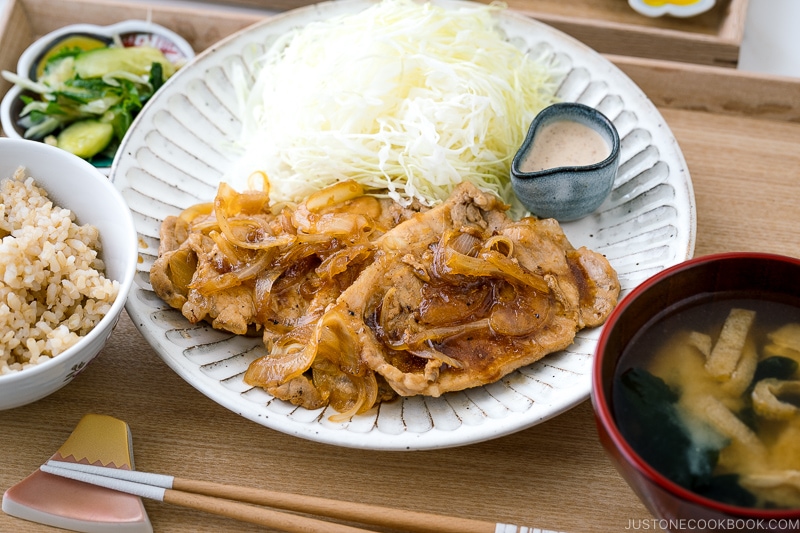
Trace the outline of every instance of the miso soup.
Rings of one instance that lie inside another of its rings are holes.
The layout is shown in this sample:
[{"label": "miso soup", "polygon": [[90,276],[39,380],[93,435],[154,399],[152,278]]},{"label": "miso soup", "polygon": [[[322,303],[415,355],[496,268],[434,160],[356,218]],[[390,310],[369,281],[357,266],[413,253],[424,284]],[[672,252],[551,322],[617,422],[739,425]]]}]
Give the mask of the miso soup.
[{"label": "miso soup", "polygon": [[612,409],[621,433],[642,458],[667,478],[700,495],[731,505],[768,508],[800,508],[800,327],[800,301],[778,302],[733,295],[726,299],[697,301],[663,312],[633,337],[622,353],[612,388]]}]

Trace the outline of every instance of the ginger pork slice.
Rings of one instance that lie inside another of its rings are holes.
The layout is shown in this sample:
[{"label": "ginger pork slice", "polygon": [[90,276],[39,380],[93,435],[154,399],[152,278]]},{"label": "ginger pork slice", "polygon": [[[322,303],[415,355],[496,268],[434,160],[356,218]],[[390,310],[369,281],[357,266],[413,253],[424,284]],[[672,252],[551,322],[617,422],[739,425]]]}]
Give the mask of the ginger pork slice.
[{"label": "ginger pork slice", "polygon": [[[417,205],[405,208],[388,199],[379,199],[364,195],[363,190],[346,181],[323,190],[302,203],[273,213],[267,205],[251,200],[261,198],[258,192],[242,193],[222,188],[214,202],[231,205],[226,232],[217,216],[218,209],[210,210],[199,204],[189,209],[186,215],[166,217],[160,229],[159,255],[151,267],[150,278],[153,289],[164,301],[181,312],[193,324],[205,319],[216,328],[240,334],[261,330],[268,345],[277,337],[318,318],[325,306],[333,301],[372,254],[369,241],[420,209]],[[245,248],[235,242],[237,238],[247,242]],[[232,223],[244,235],[234,234]]]},{"label": "ginger pork slice", "polygon": [[199,232],[190,232],[187,225],[177,217],[167,217],[161,225],[159,255],[151,267],[150,274],[150,281],[155,293],[172,307],[181,310],[182,314],[194,324],[202,320],[207,320],[216,328],[239,334],[245,334],[255,315],[255,306],[251,289],[246,285],[236,285],[208,296],[188,288],[192,280],[197,278],[199,273],[208,272],[216,277],[216,265],[221,262],[213,240]]},{"label": "ginger pork slice", "polygon": [[585,248],[574,249],[555,220],[527,218],[515,222],[504,213],[506,208],[495,196],[464,183],[444,203],[401,224],[378,239],[375,259],[321,317],[319,325],[344,338],[357,339],[352,345],[365,365],[381,376],[400,396],[425,395],[433,396],[495,382],[512,371],[570,345],[579,329],[602,324],[617,302],[620,288],[616,273],[603,256]]}]

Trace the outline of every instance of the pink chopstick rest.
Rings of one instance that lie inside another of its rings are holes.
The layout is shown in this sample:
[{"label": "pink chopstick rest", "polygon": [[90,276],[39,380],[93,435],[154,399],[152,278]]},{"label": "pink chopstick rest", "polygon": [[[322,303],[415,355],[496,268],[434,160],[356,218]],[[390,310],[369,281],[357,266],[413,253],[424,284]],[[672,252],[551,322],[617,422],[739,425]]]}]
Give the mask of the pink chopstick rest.
[{"label": "pink chopstick rest", "polygon": [[[22,480],[5,491],[2,501],[2,510],[11,516],[64,529],[89,533],[152,533],[153,529],[140,497],[49,474],[38,469]],[[70,436],[51,458],[53,460],[133,470],[134,466],[130,430],[125,422],[106,415],[89,414],[83,417]]]}]

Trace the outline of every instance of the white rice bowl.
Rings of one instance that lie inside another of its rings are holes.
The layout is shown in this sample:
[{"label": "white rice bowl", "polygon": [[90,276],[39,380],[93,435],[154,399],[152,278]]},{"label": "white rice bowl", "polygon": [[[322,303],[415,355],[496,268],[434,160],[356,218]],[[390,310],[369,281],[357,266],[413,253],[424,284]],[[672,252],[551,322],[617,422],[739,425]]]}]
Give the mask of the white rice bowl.
[{"label": "white rice bowl", "polygon": [[0,410],[18,407],[45,397],[70,382],[98,353],[113,330],[132,285],[138,259],[137,238],[131,213],[121,195],[105,176],[87,162],[62,150],[34,141],[0,138],[0,262]]}]

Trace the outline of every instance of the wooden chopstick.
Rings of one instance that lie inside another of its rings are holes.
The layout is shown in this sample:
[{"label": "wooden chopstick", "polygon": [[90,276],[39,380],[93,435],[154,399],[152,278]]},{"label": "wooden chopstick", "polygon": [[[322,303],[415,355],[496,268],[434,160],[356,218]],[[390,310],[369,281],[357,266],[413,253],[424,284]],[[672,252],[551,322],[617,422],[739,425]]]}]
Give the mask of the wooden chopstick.
[{"label": "wooden chopstick", "polygon": [[[177,489],[171,489],[118,477],[105,475],[45,464],[39,468],[43,472],[151,499],[227,517],[246,522],[266,526],[290,533],[367,533],[369,530],[349,526],[251,505],[244,503],[206,495],[193,493]],[[119,470],[114,468],[94,467],[106,470]],[[56,466],[62,462],[52,461]],[[121,472],[133,472],[121,470]]]},{"label": "wooden chopstick", "polygon": [[[175,477],[171,475],[134,471],[57,461],[49,461],[40,468],[46,472],[100,485],[145,497],[226,516],[240,520],[265,525],[288,532],[362,533],[366,530],[307,517],[283,513],[253,506],[248,504],[260,505],[318,516],[418,533],[552,533],[556,532],[507,524],[405,510],[353,502],[346,502],[317,497]],[[116,488],[113,482],[140,485],[136,487]],[[142,493],[131,492],[132,488],[142,490]]]}]

